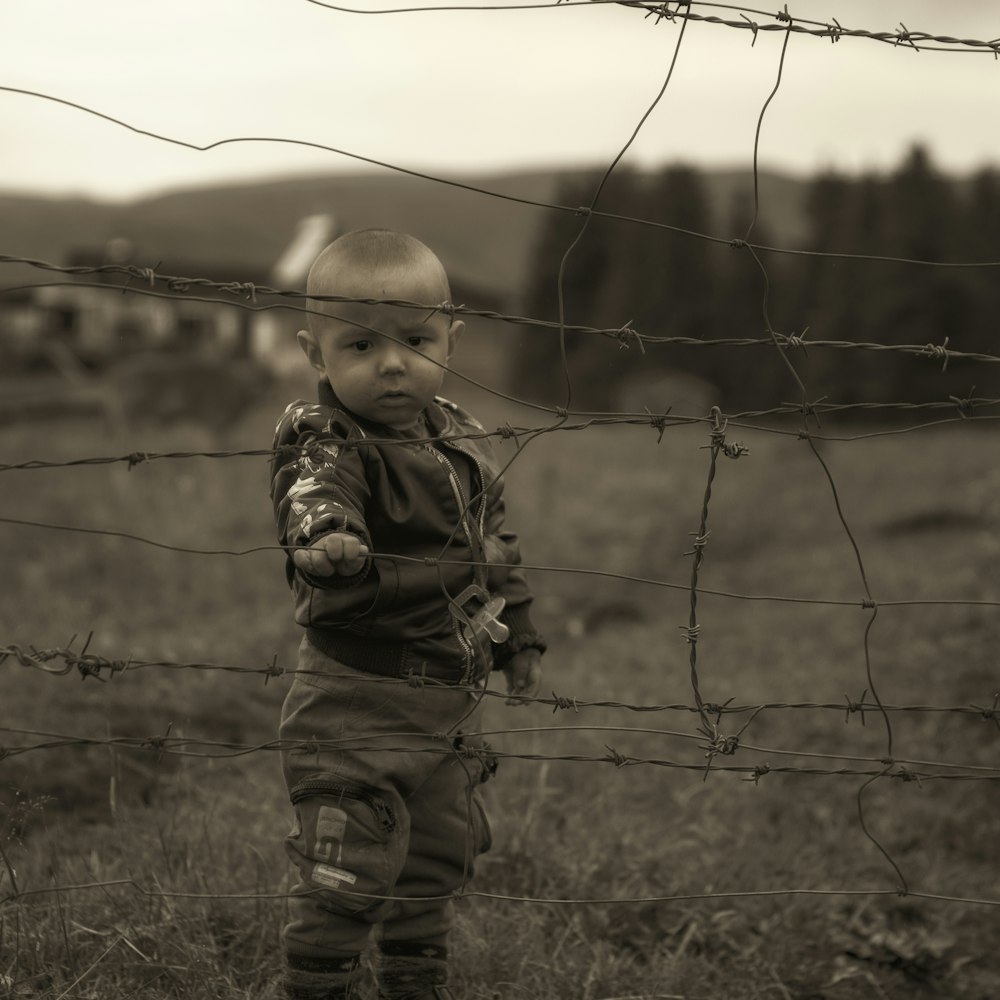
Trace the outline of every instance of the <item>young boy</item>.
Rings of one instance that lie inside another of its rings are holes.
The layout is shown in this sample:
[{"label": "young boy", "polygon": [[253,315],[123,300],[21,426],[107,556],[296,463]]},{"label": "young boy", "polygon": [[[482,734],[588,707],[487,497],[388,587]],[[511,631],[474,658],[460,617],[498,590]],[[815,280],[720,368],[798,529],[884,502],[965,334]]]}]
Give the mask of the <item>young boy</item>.
[{"label": "young boy", "polygon": [[286,995],[292,1000],[336,1000],[355,996],[360,954],[377,926],[379,996],[387,1000],[447,998],[447,939],[452,920],[451,896],[467,884],[474,856],[488,849],[491,836],[477,787],[497,766],[480,736],[482,689],[491,668],[505,671],[511,703],[538,693],[543,640],[532,625],[516,536],[503,528],[502,480],[481,424],[437,394],[464,323],[454,319],[446,274],[436,256],[415,238],[382,229],[345,234],[322,251],[309,272],[307,294],[426,303],[426,308],[309,300],[308,326],[297,335],[301,348],[320,376],[318,403],[291,403],[276,430],[271,492],[298,624],[305,627],[297,672],[282,709],[281,738],[295,746],[283,755],[283,767],[296,817],[285,846],[300,875],[290,900],[291,920],[284,931]]}]

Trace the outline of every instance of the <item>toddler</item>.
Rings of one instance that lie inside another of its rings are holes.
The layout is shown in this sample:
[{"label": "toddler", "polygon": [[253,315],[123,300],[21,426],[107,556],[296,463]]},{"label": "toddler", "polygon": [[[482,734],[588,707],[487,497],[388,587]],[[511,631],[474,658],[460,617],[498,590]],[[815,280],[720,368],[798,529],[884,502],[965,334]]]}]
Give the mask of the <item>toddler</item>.
[{"label": "toddler", "polygon": [[538,693],[544,642],[530,620],[531,595],[521,569],[517,537],[505,528],[500,472],[481,424],[437,393],[465,324],[454,318],[446,273],[433,251],[411,236],[381,229],[344,234],[321,252],[308,275],[307,294],[426,303],[426,308],[307,300],[311,311],[297,341],[319,376],[318,401],[291,403],[276,428],[271,493],[298,625],[304,626],[298,668],[282,709],[283,769],[295,815],[285,846],[299,876],[290,899],[291,920],[283,932],[288,1000],[343,1000],[357,995],[361,954],[374,930],[378,951],[378,989],[381,1000],[427,1000],[452,996],[447,990],[447,940],[452,921],[451,898],[471,877],[474,857],[490,847],[490,832],[478,787],[497,767],[479,733],[484,686],[491,669],[505,672],[510,704]]}]

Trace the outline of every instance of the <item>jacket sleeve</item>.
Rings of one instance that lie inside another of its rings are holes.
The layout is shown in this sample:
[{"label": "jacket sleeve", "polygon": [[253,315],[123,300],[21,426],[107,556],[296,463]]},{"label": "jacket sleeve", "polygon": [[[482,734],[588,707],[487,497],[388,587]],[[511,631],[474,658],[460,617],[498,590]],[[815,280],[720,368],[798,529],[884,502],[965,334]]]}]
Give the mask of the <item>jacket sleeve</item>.
[{"label": "jacket sleeve", "polygon": [[510,637],[495,650],[495,668],[502,668],[513,655],[527,648],[535,648],[542,652],[546,649],[546,642],[531,620],[530,607],[533,597],[521,565],[520,543],[517,535],[504,527],[505,506],[502,496],[502,482],[497,482],[490,488],[485,525],[485,546],[488,561],[510,565],[515,568],[503,571],[503,580],[491,588],[493,592],[505,598],[506,604],[499,618],[510,630]]},{"label": "jacket sleeve", "polygon": [[[327,407],[300,402],[289,407],[276,428],[272,466],[271,492],[279,543],[290,548],[310,545],[325,534],[335,531],[353,533],[372,549],[363,511],[370,495],[362,456],[353,439],[350,425],[337,420]],[[313,586],[327,589],[351,586],[365,578],[371,566],[370,558],[361,571],[353,576],[314,577],[296,570],[289,554],[286,570],[290,581],[298,571]]]}]

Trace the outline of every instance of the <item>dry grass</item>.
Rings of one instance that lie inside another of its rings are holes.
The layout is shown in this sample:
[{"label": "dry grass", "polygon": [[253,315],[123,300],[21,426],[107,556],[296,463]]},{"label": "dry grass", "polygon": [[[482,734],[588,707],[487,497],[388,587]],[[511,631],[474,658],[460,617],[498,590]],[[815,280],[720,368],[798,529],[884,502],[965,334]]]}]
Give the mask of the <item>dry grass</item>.
[{"label": "dry grass", "polygon": [[[995,944],[1000,910],[910,897],[847,895],[852,890],[895,890],[897,875],[861,829],[857,813],[858,777],[770,773],[755,784],[733,774],[514,757],[488,788],[496,842],[472,888],[491,896],[618,899],[720,893],[720,898],[586,904],[533,903],[471,895],[459,905],[455,974],[458,994],[472,998],[775,998],[983,998],[1000,993]],[[100,748],[38,750],[0,760],[1,844],[22,891],[46,890],[0,905],[0,996],[46,998],[273,998],[286,876],[280,844],[287,818],[277,759],[265,750],[226,761]],[[530,562],[655,577],[682,585],[674,590],[576,574],[534,573],[539,620],[551,638],[546,689],[568,698],[662,704],[691,702],[689,651],[680,631],[689,614],[690,532],[697,528],[708,465],[705,430],[668,430],[659,446],[652,428],[609,428],[546,435],[529,444],[509,473],[509,508]],[[706,702],[844,702],[868,689],[862,640],[869,619],[858,567],[821,468],[802,440],[732,431],[752,448],[739,462],[719,461],[701,584],[712,590],[844,600],[839,607],[701,596],[697,664]],[[0,528],[5,590],[2,642],[50,648],[93,631],[92,649],[107,656],[259,665],[294,662],[295,634],[277,552],[237,557],[182,556],[127,541],[7,526]],[[955,424],[934,432],[823,446],[876,599],[1000,599],[995,573],[1000,530],[994,433]],[[4,474],[0,515],[119,529],[180,545],[232,549],[270,543],[272,534],[263,460],[197,460]],[[273,738],[285,681],[207,671],[132,670],[108,683],[42,674],[8,660],[0,666],[5,725],[93,736],[170,734],[256,743]],[[993,782],[879,782],[864,792],[866,822],[917,892],[995,898],[1000,809]],[[881,699],[890,704],[987,705],[997,687],[998,609],[961,605],[881,607],[869,636],[872,671]],[[703,764],[693,714],[676,711],[506,709],[498,700],[487,719],[495,729],[540,729],[495,737],[502,753],[555,756],[619,754]],[[81,420],[0,430],[4,461],[192,448],[265,446],[278,403],[268,398],[221,442],[198,428],[108,430]],[[802,753],[880,758],[888,752],[884,722],[815,709],[771,709],[756,716],[729,763],[841,767]],[[972,715],[897,713],[891,716],[894,757],[996,767],[997,728]],[[488,425],[539,421],[478,399],[474,405]],[[785,890],[834,890],[833,895],[773,894]],[[747,720],[740,715],[721,722],[727,733]]]}]

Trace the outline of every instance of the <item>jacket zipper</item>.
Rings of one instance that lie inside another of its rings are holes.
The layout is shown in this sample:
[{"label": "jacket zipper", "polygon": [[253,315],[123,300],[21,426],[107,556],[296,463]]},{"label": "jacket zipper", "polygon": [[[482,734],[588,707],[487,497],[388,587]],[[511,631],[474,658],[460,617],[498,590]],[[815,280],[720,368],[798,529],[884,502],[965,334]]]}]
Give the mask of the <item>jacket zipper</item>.
[{"label": "jacket zipper", "polygon": [[476,517],[476,522],[479,528],[481,538],[485,536],[485,518],[487,503],[487,482],[484,467],[477,457],[472,453],[452,442],[448,442],[447,446],[458,452],[473,462],[476,468],[480,489],[478,501],[478,513]]},{"label": "jacket zipper", "polygon": [[463,525],[471,547],[481,549],[480,555],[485,562],[485,540],[486,488],[485,471],[479,459],[473,454],[449,442],[448,446],[473,462],[477,471],[480,488],[479,498],[476,504],[477,510],[471,509],[469,501],[465,498],[460,479],[451,462],[442,453],[441,455],[448,467],[450,480],[460,506],[460,511],[467,511],[467,516],[471,516],[478,530],[477,546],[472,540],[468,527]]},{"label": "jacket zipper", "polygon": [[[471,550],[481,561],[485,561],[485,545],[481,542],[477,545],[469,525],[469,518],[472,514],[458,475],[450,460],[438,449],[430,445],[423,445],[430,451],[445,470],[460,513],[460,523]],[[466,672],[471,671],[475,661],[475,652],[471,644],[462,631],[460,624],[456,618],[453,622],[453,631],[464,653],[466,662]],[[485,495],[480,500],[480,517],[484,519],[485,513]],[[476,458],[470,455],[477,468],[482,483],[482,467]],[[463,456],[469,454],[462,451]],[[477,575],[474,567],[474,577]]]},{"label": "jacket zipper", "polygon": [[294,787],[290,795],[290,800],[293,805],[306,798],[317,795],[329,795],[357,800],[368,806],[378,824],[386,834],[396,830],[397,823],[393,810],[381,798],[355,786],[323,779],[307,779]]}]

